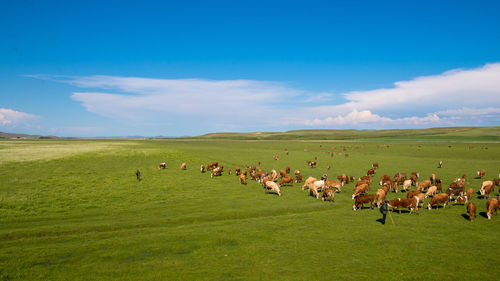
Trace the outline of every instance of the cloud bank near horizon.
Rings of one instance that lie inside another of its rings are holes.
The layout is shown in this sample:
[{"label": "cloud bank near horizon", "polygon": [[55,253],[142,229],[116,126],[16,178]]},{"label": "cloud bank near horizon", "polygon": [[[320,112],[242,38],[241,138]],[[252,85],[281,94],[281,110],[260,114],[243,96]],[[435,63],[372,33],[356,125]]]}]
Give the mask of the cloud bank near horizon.
[{"label": "cloud bank near horizon", "polygon": [[[457,69],[436,75],[418,77],[411,80],[394,82],[394,87],[364,91],[355,91],[339,94],[310,92],[290,87],[286,83],[249,80],[164,79],[108,76],[68,76],[28,75],[34,78],[54,81],[73,85],[79,88],[93,90],[73,92],[71,98],[80,103],[90,112],[137,126],[144,124],[151,126],[178,126],[191,127],[197,131],[207,132],[224,130],[239,131],[247,131],[267,129],[282,130],[304,127],[333,128],[381,129],[390,128],[416,128],[442,126],[490,126],[500,124],[500,63],[492,63],[473,69]],[[344,100],[338,103],[338,94]]]}]

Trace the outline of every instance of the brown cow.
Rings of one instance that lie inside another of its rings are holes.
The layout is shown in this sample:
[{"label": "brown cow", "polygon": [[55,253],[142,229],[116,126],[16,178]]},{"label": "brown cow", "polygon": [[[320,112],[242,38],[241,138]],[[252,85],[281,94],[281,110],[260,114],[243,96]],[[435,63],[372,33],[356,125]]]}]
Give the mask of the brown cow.
[{"label": "brown cow", "polygon": [[372,168],[376,169],[380,167],[379,166],[378,162],[372,164]]},{"label": "brown cow", "polygon": [[[447,202],[449,204],[450,202],[450,196],[449,198],[448,194],[442,193],[441,194],[437,194],[434,196],[433,196],[431,200],[428,204],[428,208],[430,211],[432,207],[435,206],[439,207],[439,204],[444,203],[443,208],[446,207]],[[447,206],[449,207],[449,205]]]},{"label": "brown cow", "polygon": [[367,194],[365,195],[361,195],[357,197],[353,205],[353,210],[356,211],[358,207],[359,208],[363,208],[364,203],[370,203],[371,210],[372,209],[374,208],[374,195],[372,194]]},{"label": "brown cow", "polygon": [[391,207],[393,210],[397,208],[400,214],[401,212],[401,208],[409,208],[410,210],[410,216],[414,209],[418,212],[417,199],[415,198],[409,198],[411,199],[405,198],[395,198],[397,199],[390,200],[387,207]]},{"label": "brown cow", "polygon": [[484,181],[480,189],[480,193],[483,197],[484,198],[488,198],[490,193],[494,190],[496,183],[493,181]]},{"label": "brown cow", "polygon": [[341,189],[342,183],[334,180],[325,180],[325,187],[335,188],[337,190],[335,191],[341,192]]},{"label": "brown cow", "polygon": [[446,193],[449,197],[450,199],[450,201],[453,196],[458,196],[463,195],[464,192],[465,194],[465,184],[462,182],[457,182],[459,183],[452,182],[449,187],[446,191]]},{"label": "brown cow", "polygon": [[410,180],[411,180],[413,185],[417,186],[418,184],[418,175],[416,174],[411,173],[413,174],[410,176]]},{"label": "brown cow", "polygon": [[330,188],[326,188],[323,192],[321,201],[326,201],[329,197],[332,203],[334,200],[334,190]]},{"label": "brown cow", "polygon": [[287,174],[286,171],[281,169],[282,170],[279,170],[280,179],[281,178],[286,177]]},{"label": "brown cow", "polygon": [[211,178],[213,178],[215,176],[221,176],[222,174],[222,167],[216,167],[212,169],[211,174]]},{"label": "brown cow", "polygon": [[167,168],[166,167],[166,163],[164,162],[162,163],[160,163],[158,167],[158,170],[163,169]]},{"label": "brown cow", "polygon": [[286,174],[290,173],[290,168],[288,165],[285,169]]},{"label": "brown cow", "polygon": [[412,198],[418,194],[423,193],[419,190],[411,190],[413,191],[409,191],[407,194],[407,198]]},{"label": "brown cow", "polygon": [[207,171],[210,170],[211,170],[216,167],[218,167],[218,162],[214,161],[216,162],[213,162],[207,165]]},{"label": "brown cow", "polygon": [[431,182],[432,183],[434,184],[436,179],[436,175],[434,173],[432,174],[431,175],[429,179]]},{"label": "brown cow", "polygon": [[205,166],[202,164],[200,167],[201,174],[202,173],[206,172],[205,171]]},{"label": "brown cow", "polygon": [[279,159],[278,155],[273,155],[273,159],[275,160],[279,160]]},{"label": "brown cow", "polygon": [[246,177],[244,174],[241,174],[239,178],[240,179],[240,183],[245,185],[247,184]]},{"label": "brown cow", "polygon": [[307,161],[307,163],[311,168],[315,168],[317,166],[317,162],[315,161]]},{"label": "brown cow", "polygon": [[432,184],[430,180],[425,180],[421,181],[418,185],[418,186],[417,190],[421,190],[419,191],[423,192],[431,186]]},{"label": "brown cow", "polygon": [[286,177],[282,177],[280,182],[279,185],[282,186],[286,184],[289,184],[293,186],[293,184],[294,178],[292,177],[288,177],[284,176]]},{"label": "brown cow", "polygon": [[366,193],[369,191],[369,185],[367,184],[363,184],[356,187],[354,192],[352,196],[352,199],[356,198],[357,196],[361,194]]},{"label": "brown cow", "polygon": [[231,168],[229,168],[227,169],[228,175],[231,175],[231,171],[232,172]]},{"label": "brown cow", "polygon": [[377,171],[373,168],[372,168],[368,170],[366,174],[369,175],[374,175],[376,172]]},{"label": "brown cow", "polygon": [[378,184],[382,185],[385,181],[390,181],[392,182],[393,180],[392,175],[388,174],[384,174],[384,176],[383,174],[380,180],[380,183]]},{"label": "brown cow", "polygon": [[485,170],[483,169],[479,170],[481,171],[477,171],[477,174],[479,178],[482,178],[485,174]]},{"label": "brown cow", "polygon": [[476,208],[477,210],[475,203],[471,201],[471,202],[468,203],[466,208],[467,212],[468,215],[471,222],[472,222],[474,218],[476,213]]},{"label": "brown cow", "polygon": [[499,207],[499,202],[497,198],[492,198],[488,200],[486,206],[487,212],[487,216],[490,221],[493,212],[495,212],[496,215]]},{"label": "brown cow", "polygon": [[182,163],[180,167],[181,170],[186,170],[186,163]]},{"label": "brown cow", "polygon": [[371,182],[372,178],[372,176],[368,175],[367,175],[360,177],[359,180],[367,180]]},{"label": "brown cow", "polygon": [[313,197],[316,197],[316,199],[319,199],[319,194],[317,189],[314,185],[310,185],[309,188],[309,195]]},{"label": "brown cow", "polygon": [[474,192],[473,188],[469,188],[466,190],[466,194],[465,196],[467,197],[467,201],[471,200],[472,198],[473,192]]},{"label": "brown cow", "polygon": [[238,166],[235,170],[235,175],[238,176],[241,174],[241,170]]},{"label": "brown cow", "polygon": [[303,186],[302,185],[302,190],[305,190],[305,187],[308,186],[310,185],[308,184],[315,182],[317,179],[313,177],[308,177],[305,182]]},{"label": "brown cow", "polygon": [[440,192],[442,192],[442,184],[441,179],[437,178],[436,177],[435,185]]},{"label": "brown cow", "polygon": [[381,203],[385,200],[385,198],[387,193],[387,189],[385,189],[381,188],[376,191],[377,204],[377,208],[380,208]]}]

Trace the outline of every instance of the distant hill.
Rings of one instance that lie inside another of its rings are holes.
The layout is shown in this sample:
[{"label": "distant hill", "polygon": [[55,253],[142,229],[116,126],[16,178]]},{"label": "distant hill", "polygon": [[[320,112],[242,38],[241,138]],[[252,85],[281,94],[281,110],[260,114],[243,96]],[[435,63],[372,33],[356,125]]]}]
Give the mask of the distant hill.
[{"label": "distant hill", "polygon": [[440,140],[445,141],[500,141],[500,127],[441,127],[440,128],[414,129],[369,130],[297,130],[282,132],[264,132],[242,133],[215,133],[207,134],[196,137],[202,139],[223,139],[246,140],[341,140],[361,140],[365,139],[376,140],[391,140],[400,141],[409,140],[436,141]]},{"label": "distant hill", "polygon": [[34,135],[22,134],[8,133],[0,132],[0,139],[59,139],[59,137],[52,136],[48,136]]}]

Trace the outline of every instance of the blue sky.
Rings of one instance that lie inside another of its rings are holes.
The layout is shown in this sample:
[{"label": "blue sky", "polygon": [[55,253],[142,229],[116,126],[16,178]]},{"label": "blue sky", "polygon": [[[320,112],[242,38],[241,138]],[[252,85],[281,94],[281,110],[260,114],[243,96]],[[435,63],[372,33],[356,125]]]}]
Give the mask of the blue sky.
[{"label": "blue sky", "polygon": [[220,131],[282,131],[292,129],[332,128],[373,129],[396,128],[420,128],[442,126],[500,126],[500,5],[498,1],[10,1],[2,1],[0,14],[0,131],[61,136],[164,136],[194,135]]}]

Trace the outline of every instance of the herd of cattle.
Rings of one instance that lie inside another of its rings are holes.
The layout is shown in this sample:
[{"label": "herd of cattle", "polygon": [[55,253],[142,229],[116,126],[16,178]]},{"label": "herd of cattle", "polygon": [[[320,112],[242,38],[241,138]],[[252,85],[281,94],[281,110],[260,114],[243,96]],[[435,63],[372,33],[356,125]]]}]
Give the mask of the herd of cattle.
[{"label": "herd of cattle", "polygon": [[[466,188],[467,178],[465,174],[461,178],[456,178],[443,193],[442,181],[433,174],[427,179],[421,179],[419,173],[413,171],[409,176],[405,173],[399,172],[394,175],[388,174],[382,175],[378,183],[381,188],[377,189],[375,194],[369,194],[372,183],[379,165],[378,163],[374,163],[364,176],[360,177],[356,180],[354,176],[349,176],[345,174],[338,175],[334,181],[325,174],[319,179],[312,177],[306,178],[302,186],[302,190],[308,190],[310,196],[326,201],[334,201],[335,193],[340,193],[345,185],[355,181],[352,197],[353,203],[353,210],[362,209],[365,204],[369,204],[372,210],[376,204],[378,209],[384,201],[393,211],[397,209],[400,214],[402,209],[408,208],[410,216],[413,211],[418,212],[418,208],[424,208],[424,199],[431,198],[426,207],[430,210],[434,207],[439,208],[440,204],[450,207],[452,200],[457,204],[465,204],[468,216],[472,222],[476,213],[477,205],[471,200],[474,193],[474,188]],[[290,166],[282,170],[268,172],[261,170],[259,161],[258,166],[245,166],[244,170],[239,167],[235,168],[234,173],[239,179],[241,184],[246,185],[248,179],[256,181],[262,185],[265,192],[282,195],[281,187],[295,183],[302,183],[303,178],[299,170],[293,171],[294,177],[290,174]],[[496,178],[483,182],[478,192],[479,198],[488,199],[486,203],[487,216],[490,220],[493,213],[497,213],[499,206],[500,196],[489,198],[494,192],[496,186],[500,186],[500,179]],[[211,177],[221,176],[224,171],[230,176],[233,172],[229,167],[226,172],[223,165],[215,161],[207,165],[200,165],[200,173],[209,172]],[[398,193],[398,191],[406,192],[406,198],[397,198],[386,202],[386,195],[390,192]],[[485,175],[485,170],[479,170],[476,175],[482,179]],[[312,169],[318,164],[314,161],[306,161]],[[160,163],[158,169],[166,169],[166,163]],[[180,169],[185,170],[187,164],[182,162]],[[442,168],[443,162],[439,161],[438,167]],[[272,159],[278,160],[277,154]]]}]

